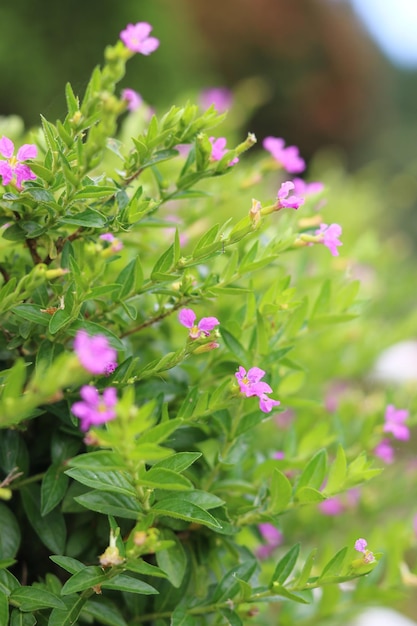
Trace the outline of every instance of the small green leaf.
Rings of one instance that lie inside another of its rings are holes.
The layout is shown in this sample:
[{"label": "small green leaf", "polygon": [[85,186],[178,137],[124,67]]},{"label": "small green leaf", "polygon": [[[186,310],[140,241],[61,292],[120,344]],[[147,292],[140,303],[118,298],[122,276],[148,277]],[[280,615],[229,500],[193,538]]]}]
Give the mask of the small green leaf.
[{"label": "small green leaf", "polygon": [[309,504],[318,503],[324,501],[326,498],[321,492],[311,487],[303,487],[298,489],[295,496],[296,501],[300,504]]},{"label": "small green leaf", "polygon": [[199,622],[197,617],[189,614],[186,609],[181,606],[177,606],[171,615],[170,626],[198,626]]},{"label": "small green leaf", "polygon": [[84,564],[77,560],[73,558],[59,555],[51,555],[49,558],[55,563],[69,573],[74,574],[84,569]]},{"label": "small green leaf", "polygon": [[171,470],[163,468],[151,468],[145,473],[141,473],[139,479],[142,484],[147,487],[166,490],[173,490],[182,491],[192,489],[193,486],[191,482],[183,476]]},{"label": "small green leaf", "polygon": [[24,509],[30,523],[40,539],[44,544],[47,547],[55,553],[59,554],[64,551],[66,536],[66,528],[63,515],[56,509],[44,516],[41,515],[40,508],[40,486],[33,484],[21,488],[21,495]]},{"label": "small green leaf", "polygon": [[1,591],[0,592],[0,624],[2,624],[5,626],[9,623],[9,609],[8,598],[6,594]]},{"label": "small green leaf", "polygon": [[106,626],[128,626],[127,622],[125,621],[123,617],[113,604],[106,604],[101,600],[88,600],[82,610],[82,615],[91,617],[97,621],[97,622]]},{"label": "small green leaf", "polygon": [[217,603],[231,599],[239,593],[240,589],[239,580],[249,581],[257,566],[256,560],[248,560],[234,567],[227,572],[218,584],[213,593],[212,602]]},{"label": "small green leaf", "polygon": [[203,455],[199,452],[180,452],[160,461],[153,466],[155,467],[162,467],[180,473],[186,469],[194,463],[198,459]]},{"label": "small green leaf", "polygon": [[36,611],[45,608],[57,608],[64,609],[65,606],[61,599],[49,591],[36,587],[20,587],[17,589],[13,590],[10,596],[10,600],[12,600],[15,605],[17,604],[20,611],[27,612]]},{"label": "small green leaf", "polygon": [[284,555],[278,563],[276,567],[273,575],[270,582],[270,588],[272,588],[276,582],[281,585],[286,581],[288,577],[291,573],[295,566],[299,553],[301,544],[297,543]]},{"label": "small green leaf", "polygon": [[119,575],[104,582],[100,585],[106,589],[110,589],[139,594],[144,595],[150,595],[159,593],[156,589],[147,583],[129,575],[125,574],[119,574]]},{"label": "small green leaf", "polygon": [[123,495],[119,493],[113,493],[93,491],[75,497],[74,500],[86,508],[93,511],[107,515],[111,515],[123,518],[136,520],[141,512],[141,508],[138,501],[134,498]]},{"label": "small green leaf", "polygon": [[8,507],[1,503],[0,504],[0,560],[14,558],[19,548],[21,539],[20,528],[14,515]]},{"label": "small green leaf", "polygon": [[63,596],[67,595],[88,589],[96,585],[102,584],[108,577],[99,566],[87,566],[71,576],[62,588],[61,593]]},{"label": "small green leaf", "polygon": [[188,563],[187,556],[183,545],[174,532],[168,529],[163,529],[161,532],[161,539],[165,540],[169,540],[173,542],[172,546],[165,550],[161,550],[156,553],[156,560],[158,565],[167,575],[172,585],[177,588],[180,587],[184,577]]},{"label": "small green leaf", "polygon": [[75,480],[83,484],[98,490],[119,493],[127,496],[136,497],[136,492],[127,473],[119,471],[101,471],[72,468],[64,472],[69,476]]},{"label": "small green leaf", "polygon": [[60,218],[59,223],[78,226],[88,228],[102,228],[107,223],[107,218],[98,212],[92,209],[86,209],[85,211],[72,215],[67,215],[64,217]]},{"label": "small green leaf", "polygon": [[297,484],[297,489],[296,494],[303,487],[307,486],[316,489],[320,488],[325,478],[327,467],[327,453],[325,449],[321,449],[315,454],[304,469]]},{"label": "small green leaf", "polygon": [[221,528],[221,524],[209,513],[200,507],[186,500],[185,494],[180,500],[171,496],[160,500],[152,507],[152,511],[160,515],[164,515],[207,526],[216,530]]},{"label": "small green leaf", "polygon": [[51,464],[42,480],[41,489],[41,515],[44,516],[57,506],[64,496],[66,492],[68,484],[68,477],[62,472],[62,464],[60,462]]},{"label": "small green leaf", "polygon": [[267,510],[272,514],[278,514],[286,509],[291,500],[292,494],[292,485],[286,476],[279,469],[275,468],[272,474],[270,490],[270,503]]},{"label": "small green leaf", "polygon": [[36,618],[32,615],[28,613],[23,613],[17,609],[13,609],[10,619],[9,626],[34,626],[37,622]]},{"label": "small green leaf", "polygon": [[342,446],[339,443],[338,447],[335,460],[332,464],[328,475],[328,479],[324,490],[326,494],[331,494],[336,493],[341,490],[346,478],[347,470],[347,465],[345,452]]},{"label": "small green leaf", "polygon": [[318,583],[329,577],[340,575],[342,571],[344,562],[348,551],[348,547],[344,547],[335,554],[326,565],[323,570],[318,579]]},{"label": "small green leaf", "polygon": [[231,333],[221,324],[220,329],[221,335],[223,339],[226,346],[230,351],[237,359],[239,363],[245,367],[245,365],[249,360],[247,352],[245,349],[232,333]]}]

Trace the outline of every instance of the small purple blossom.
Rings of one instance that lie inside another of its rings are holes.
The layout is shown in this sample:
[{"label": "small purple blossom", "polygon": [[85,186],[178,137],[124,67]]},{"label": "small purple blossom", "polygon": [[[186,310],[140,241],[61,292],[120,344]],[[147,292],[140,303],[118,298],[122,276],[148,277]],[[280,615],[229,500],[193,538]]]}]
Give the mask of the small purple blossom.
[{"label": "small purple blossom", "polygon": [[270,412],[274,406],[278,406],[280,402],[270,398],[265,394],[272,393],[271,387],[266,383],[261,381],[266,372],[256,366],[247,371],[240,365],[238,371],[235,375],[238,382],[241,393],[248,397],[257,396],[259,399],[259,406],[262,411],[266,413]]},{"label": "small purple blossom", "polygon": [[114,408],[117,402],[117,398],[116,389],[112,387],[105,388],[101,397],[97,389],[90,385],[86,385],[81,388],[80,393],[82,400],[74,403],[71,408],[72,413],[82,421],[80,427],[82,431],[86,431],[92,426],[102,424],[114,419],[116,415]]},{"label": "small purple blossom", "polygon": [[204,109],[208,109],[212,104],[218,112],[222,113],[228,110],[231,106],[233,101],[233,97],[232,93],[228,88],[224,87],[211,87],[213,88],[208,88],[202,91],[199,98],[201,107]]},{"label": "small purple blossom", "polygon": [[122,92],[122,99],[127,102],[127,109],[132,112],[138,109],[142,103],[142,98],[139,93],[134,90],[130,88],[125,88]]},{"label": "small purple blossom", "polygon": [[337,516],[341,514],[344,510],[344,506],[339,497],[332,497],[320,502],[318,506],[320,510],[324,515],[331,516]]},{"label": "small purple blossom", "polygon": [[111,233],[104,233],[99,236],[99,240],[100,239],[107,242],[111,244],[110,247],[113,253],[114,252],[119,252],[123,247],[123,243],[118,239]]},{"label": "small purple blossom", "polygon": [[364,553],[367,547],[367,542],[365,539],[361,538],[359,538],[355,543],[355,545],[354,546],[356,551]]},{"label": "small purple blossom", "polygon": [[23,162],[29,159],[33,159],[37,157],[37,146],[33,144],[25,144],[20,147],[15,157],[14,154],[14,143],[8,138],[3,135],[0,141],[0,154],[7,160],[0,160],[0,175],[2,178],[2,184],[7,185],[15,181],[16,187],[20,190],[24,181],[37,179],[35,173]]},{"label": "small purple blossom", "polygon": [[285,453],[282,451],[276,451],[273,455],[273,459],[279,460],[283,460],[285,457]]},{"label": "small purple blossom", "polygon": [[84,330],[79,330],[75,336],[74,345],[74,349],[79,360],[82,366],[89,372],[96,375],[101,374],[106,374],[108,367],[116,362],[117,356],[117,351],[110,346],[106,337],[100,334],[91,336]]},{"label": "small purple blossom", "polygon": [[300,157],[298,148],[295,146],[291,146],[285,147],[285,139],[268,136],[263,141],[263,145],[264,149],[271,153],[272,157],[287,171],[292,174],[303,172],[306,166],[305,161]]},{"label": "small purple blossom", "polygon": [[339,251],[338,253],[337,247],[343,245],[341,241],[338,239],[342,233],[342,227],[338,224],[334,224],[328,225],[324,223],[320,224],[320,228],[315,231],[315,235],[321,236],[321,240],[320,243],[323,243],[330,251],[333,256],[339,256]]},{"label": "small purple blossom", "polygon": [[[222,137],[218,138],[210,137],[209,139],[212,145],[212,149],[211,158],[212,161],[220,161],[227,152],[226,148],[226,139]],[[239,161],[238,157],[234,157],[228,164],[229,166],[233,166]]]},{"label": "small purple blossom", "polygon": [[403,423],[408,419],[409,415],[408,410],[402,409],[397,409],[392,405],[387,405],[385,413],[385,424],[383,430],[385,432],[391,432],[395,439],[406,441],[410,438],[410,432],[408,427]]},{"label": "small purple blossom", "polygon": [[144,55],[148,55],[155,51],[159,46],[160,43],[158,39],[154,37],[149,37],[150,32],[152,31],[152,27],[149,23],[143,22],[139,22],[134,25],[129,23],[124,30],[120,34],[120,38],[126,47],[133,52],[140,53]]},{"label": "small purple blossom", "polygon": [[221,323],[214,317],[204,317],[195,325],[196,317],[195,312],[191,309],[184,308],[179,313],[178,318],[180,323],[184,326],[189,329],[189,337],[194,340],[202,336],[208,337],[215,326],[219,325]]},{"label": "small purple blossom", "polygon": [[277,194],[277,200],[278,210],[282,208],[290,208],[297,209],[304,204],[304,198],[294,195],[288,196],[289,192],[294,189],[294,182],[288,181],[281,184],[280,188]]},{"label": "small purple blossom", "polygon": [[384,462],[387,464],[392,464],[394,461],[394,450],[389,439],[385,438],[374,448],[374,454]]}]

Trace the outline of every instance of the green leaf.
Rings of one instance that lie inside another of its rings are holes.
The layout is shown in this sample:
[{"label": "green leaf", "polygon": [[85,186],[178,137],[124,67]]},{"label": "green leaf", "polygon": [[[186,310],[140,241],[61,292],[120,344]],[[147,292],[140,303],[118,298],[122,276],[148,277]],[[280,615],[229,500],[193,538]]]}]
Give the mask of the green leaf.
[{"label": "green leaf", "polygon": [[64,217],[60,218],[59,223],[78,226],[88,228],[102,228],[107,222],[107,218],[99,212],[89,208],[82,212],[72,215],[67,215]]},{"label": "green leaf", "polygon": [[36,618],[32,615],[28,613],[22,613],[17,609],[13,609],[10,619],[9,626],[34,626],[37,622]]},{"label": "green leaf", "polygon": [[317,548],[314,548],[309,554],[304,564],[299,576],[296,580],[294,586],[298,589],[302,589],[307,583],[311,573],[312,567],[313,567],[317,552]]},{"label": "green leaf", "polygon": [[65,88],[65,93],[68,112],[69,115],[72,116],[79,110],[79,100],[74,94],[71,84],[67,81]]},{"label": "green leaf", "polygon": [[246,366],[245,365],[249,360],[247,352],[245,349],[232,333],[230,333],[222,324],[220,327],[220,332],[226,346],[230,351],[237,359],[240,365]]},{"label": "green leaf", "polygon": [[0,592],[0,624],[2,624],[5,626],[9,623],[9,609],[8,598],[6,594],[1,591]]},{"label": "green leaf", "polygon": [[24,612],[30,612],[39,610],[45,608],[57,608],[64,609],[65,606],[61,599],[49,591],[36,587],[20,587],[14,590],[10,595],[10,600],[12,600],[14,604],[17,604],[19,609]]},{"label": "green leaf", "polygon": [[101,584],[102,587],[106,589],[110,589],[139,594],[144,595],[150,595],[160,593],[153,587],[145,582],[126,574],[121,574]]},{"label": "green leaf", "polygon": [[168,421],[159,424],[153,427],[146,432],[141,435],[139,442],[141,445],[147,443],[160,443],[164,441],[176,430],[183,424],[184,420],[180,418],[175,418]]},{"label": "green leaf", "polygon": [[277,582],[280,586],[285,582],[295,566],[299,553],[301,544],[297,543],[284,555],[278,563],[276,567],[273,575],[269,585],[271,589]]},{"label": "green leaf", "polygon": [[152,488],[167,490],[175,490],[182,491],[192,489],[193,485],[190,481],[181,475],[171,470],[163,468],[151,468],[145,473],[141,473],[139,479],[142,485]]},{"label": "green leaf", "polygon": [[51,464],[42,480],[41,489],[41,515],[44,516],[56,507],[63,498],[66,492],[68,485],[68,478],[62,471],[62,464],[59,462]]},{"label": "green leaf", "polygon": [[318,583],[326,579],[326,578],[335,576],[341,574],[344,562],[348,551],[348,547],[344,547],[335,554],[326,565],[323,570],[318,579]]},{"label": "green leaf", "polygon": [[156,560],[158,565],[168,576],[170,582],[174,587],[179,588],[183,580],[188,563],[187,556],[182,543],[174,532],[168,529],[163,529],[161,532],[161,539],[173,541],[173,545],[167,549],[158,551],[156,554]]},{"label": "green leaf", "polygon": [[221,615],[222,615],[230,626],[243,626],[243,623],[239,616],[236,612],[231,609],[227,608],[224,608],[220,610]]},{"label": "green leaf", "polygon": [[64,596],[91,588],[96,585],[99,585],[105,581],[108,577],[99,566],[87,566],[70,577],[61,590],[61,594]]},{"label": "green leaf", "polygon": [[153,268],[151,272],[151,279],[156,281],[161,280],[165,280],[168,276],[168,278],[172,278],[168,272],[172,269],[175,261],[174,244],[172,244],[158,259]]},{"label": "green leaf", "polygon": [[22,393],[26,378],[26,365],[24,359],[18,358],[12,368],[8,371],[5,384],[2,390],[1,399],[4,403],[9,398],[13,399],[19,397]]},{"label": "green leaf", "polygon": [[0,559],[9,559],[15,556],[19,548],[21,539],[20,528],[14,515],[8,507],[0,502]]},{"label": "green leaf", "polygon": [[210,514],[200,507],[185,499],[185,495],[180,500],[174,497],[169,497],[161,499],[152,507],[152,511],[160,515],[164,515],[207,526],[216,530],[221,528],[221,524]]},{"label": "green leaf", "polygon": [[165,468],[180,473],[186,469],[194,463],[198,459],[203,455],[199,452],[181,452],[170,456],[170,457],[157,462],[153,467]]},{"label": "green leaf", "polygon": [[107,604],[101,599],[99,600],[88,600],[82,610],[82,616],[92,617],[96,621],[107,626],[129,626],[121,614],[113,604]]},{"label": "green leaf", "polygon": [[327,467],[327,453],[325,449],[322,449],[315,454],[304,469],[298,481],[296,493],[303,487],[307,486],[316,489],[320,488],[325,478]]},{"label": "green leaf", "polygon": [[107,515],[111,515],[123,518],[136,520],[141,512],[141,508],[137,499],[117,493],[113,493],[92,491],[85,494],[75,497],[74,500],[86,508],[93,511]]},{"label": "green leaf", "polygon": [[44,516],[41,515],[40,508],[40,486],[33,484],[21,488],[21,495],[24,509],[31,525],[44,545],[55,553],[59,554],[64,551],[66,538],[66,529],[63,515],[59,511],[54,510]]},{"label": "green leaf", "polygon": [[331,494],[336,493],[340,491],[345,481],[347,473],[347,465],[345,452],[342,446],[339,443],[338,447],[335,460],[332,464],[329,471],[328,478],[324,491],[327,494]]},{"label": "green leaf", "polygon": [[43,326],[47,326],[50,321],[50,315],[47,313],[41,311],[39,306],[27,303],[23,303],[13,307],[12,312],[14,314],[19,318],[27,320]]},{"label": "green leaf", "polygon": [[15,576],[5,569],[1,569],[0,572],[0,593],[2,593],[9,597],[11,592],[15,589],[20,587],[20,583],[15,577]]},{"label": "green leaf", "polygon": [[136,559],[129,559],[122,565],[126,570],[141,574],[148,576],[152,576],[162,578],[168,578],[167,573],[154,565],[152,565],[141,559],[134,558]]},{"label": "green leaf", "polygon": [[311,318],[317,317],[317,315],[328,311],[330,305],[331,291],[331,282],[328,278],[322,285],[320,292],[313,306]]},{"label": "green leaf", "polygon": [[272,514],[278,514],[286,509],[291,500],[292,494],[292,485],[286,476],[279,469],[275,468],[272,474],[270,490],[270,502],[267,510]]},{"label": "green leaf", "polygon": [[[114,195],[117,191],[117,188],[112,186],[92,185],[86,185],[81,189],[74,194],[74,200],[90,198],[99,199]],[[93,210],[89,209],[85,213]],[[95,213],[95,211],[92,212]]]},{"label": "green leaf", "polygon": [[298,489],[295,496],[296,501],[300,504],[309,504],[318,503],[324,501],[326,498],[321,492],[311,487],[303,487]]},{"label": "green leaf", "polygon": [[239,580],[249,581],[257,566],[256,560],[248,560],[239,565],[235,566],[226,573],[223,578],[218,584],[214,591],[212,599],[212,603],[219,603],[233,598],[239,593],[240,589]]},{"label": "green leaf", "polygon": [[117,453],[106,450],[101,450],[94,452],[84,453],[72,458],[68,462],[68,466],[73,468],[102,471],[107,470],[122,471],[126,468],[124,462],[122,459]]},{"label": "green leaf", "polygon": [[134,487],[130,480],[129,476],[126,472],[116,471],[99,471],[74,468],[65,471],[67,475],[81,483],[100,491],[107,491],[121,494],[127,496],[136,497],[136,492]]},{"label": "green leaf", "polygon": [[137,256],[129,262],[119,274],[116,279],[116,283],[120,286],[118,292],[115,296],[116,301],[123,300],[137,288],[141,285],[136,284],[138,275],[142,276],[143,274],[139,257]]},{"label": "green leaf", "polygon": [[296,371],[288,374],[280,381],[279,386],[277,392],[278,396],[284,396],[291,395],[297,393],[301,389],[304,384],[306,377],[305,371]]},{"label": "green leaf", "polygon": [[73,558],[59,555],[51,555],[49,558],[55,563],[69,573],[74,574],[84,569],[84,564],[77,560]]},{"label": "green leaf", "polygon": [[171,615],[170,626],[198,626],[199,623],[198,618],[192,615],[188,614],[186,609],[181,606],[177,606]]},{"label": "green leaf", "polygon": [[220,507],[224,505],[225,501],[220,498],[212,493],[201,490],[194,490],[190,491],[187,491],[186,497],[187,501],[191,502],[195,504],[205,510],[208,510]]}]

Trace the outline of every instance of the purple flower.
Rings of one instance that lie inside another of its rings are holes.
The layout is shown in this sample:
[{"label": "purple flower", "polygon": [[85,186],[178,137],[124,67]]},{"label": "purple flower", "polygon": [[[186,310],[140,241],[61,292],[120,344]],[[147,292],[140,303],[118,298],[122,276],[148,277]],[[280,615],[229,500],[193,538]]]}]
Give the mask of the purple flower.
[{"label": "purple flower", "polygon": [[184,308],[180,311],[178,318],[180,323],[184,326],[189,329],[189,337],[194,340],[202,336],[208,337],[215,326],[219,325],[221,323],[214,317],[205,317],[201,319],[197,325],[195,324],[196,316],[195,312],[191,309]]},{"label": "purple flower", "polygon": [[311,182],[309,183],[300,178],[296,177],[293,179],[294,187],[294,191],[296,195],[304,196],[313,195],[320,193],[324,188],[323,182]]},{"label": "purple flower", "polygon": [[110,247],[112,252],[116,252],[120,251],[123,247],[123,243],[118,239],[111,233],[104,233],[98,237],[100,239],[107,242],[111,244]]},{"label": "purple flower", "polygon": [[374,454],[387,464],[392,464],[394,461],[394,451],[391,444],[390,440],[386,438],[381,441],[374,449]]},{"label": "purple flower", "polygon": [[248,370],[248,372],[240,365],[239,369],[235,376],[238,382],[241,393],[248,397],[257,396],[259,399],[259,406],[262,411],[266,413],[270,412],[274,406],[278,406],[280,402],[269,398],[266,394],[273,392],[271,388],[267,383],[260,381],[265,374],[265,373],[262,369],[255,367]]},{"label": "purple flower", "polygon": [[102,424],[116,418],[116,413],[114,409],[117,402],[116,389],[112,387],[106,388],[101,396],[95,387],[88,385],[81,387],[80,394],[82,400],[74,403],[71,408],[72,413],[81,420],[80,430],[86,431],[92,426]]},{"label": "purple flower", "polygon": [[274,159],[285,169],[290,173],[300,173],[306,168],[305,161],[300,157],[298,148],[295,146],[289,146],[285,148],[285,143],[283,139],[270,136],[263,139],[263,147],[270,152]]},{"label": "purple flower", "polygon": [[129,23],[126,28],[120,34],[120,38],[127,48],[133,52],[140,53],[144,55],[148,55],[156,50],[159,46],[159,40],[153,37],[149,37],[150,32],[152,31],[152,27],[149,23],[143,22],[139,22],[134,25]]},{"label": "purple flower", "polygon": [[359,538],[355,543],[355,550],[359,552],[363,552],[364,553],[367,547],[367,542],[365,539],[361,538]]},{"label": "purple flower", "polygon": [[289,192],[294,189],[294,182],[288,181],[281,184],[280,188],[277,194],[278,206],[278,210],[282,208],[289,208],[298,209],[305,202],[304,198],[294,195],[288,196]]},{"label": "purple flower", "polygon": [[25,144],[19,148],[16,156],[14,156],[14,143],[8,138],[4,136],[0,140],[0,154],[7,160],[0,160],[0,173],[3,185],[9,185],[15,178],[16,187],[20,190],[24,181],[36,179],[36,176],[29,166],[21,162],[31,159],[37,158],[37,146],[33,144]]},{"label": "purple flower", "polygon": [[200,104],[202,108],[206,109],[213,105],[218,112],[222,113],[228,110],[231,106],[233,101],[233,97],[231,92],[228,88],[224,87],[214,87],[212,88],[208,88],[202,91],[200,95]]},{"label": "purple flower", "polygon": [[385,413],[385,424],[383,430],[385,432],[391,432],[396,439],[405,441],[409,439],[410,435],[409,428],[404,424],[405,420],[409,417],[409,412],[404,409],[397,409],[392,405],[387,405]]},{"label": "purple flower", "polygon": [[278,451],[273,454],[273,458],[277,460],[283,460],[285,457],[285,453],[282,451]]},{"label": "purple flower", "polygon": [[75,336],[74,345],[74,349],[81,364],[87,371],[93,374],[106,374],[110,365],[115,363],[117,358],[117,351],[109,345],[106,336],[99,334],[91,337],[85,330],[79,330]]},{"label": "purple flower", "polygon": [[334,224],[328,225],[322,222],[319,229],[315,231],[315,234],[321,236],[321,241],[330,251],[333,256],[339,256],[339,251],[338,253],[337,247],[343,245],[338,238],[342,233],[342,227],[338,224]]},{"label": "purple flower", "polygon": [[273,551],[282,543],[283,537],[282,532],[273,525],[269,523],[262,523],[257,526],[262,537],[266,542],[266,544],[259,547],[256,552],[258,558],[263,559],[268,558]]},{"label": "purple flower", "polygon": [[338,497],[333,497],[325,500],[319,503],[318,507],[322,513],[328,516],[335,516],[339,515],[343,512],[344,508],[343,504]]},{"label": "purple flower", "polygon": [[[222,137],[216,139],[213,137],[208,138],[212,144],[212,148],[211,159],[213,161],[220,161],[227,152],[225,148],[226,144],[226,139]],[[228,164],[229,166],[233,166],[239,161],[238,157],[234,157]]]},{"label": "purple flower", "polygon": [[142,103],[142,98],[139,93],[134,90],[130,88],[127,88],[122,91],[122,99],[127,102],[127,109],[130,111],[134,111],[139,108]]}]

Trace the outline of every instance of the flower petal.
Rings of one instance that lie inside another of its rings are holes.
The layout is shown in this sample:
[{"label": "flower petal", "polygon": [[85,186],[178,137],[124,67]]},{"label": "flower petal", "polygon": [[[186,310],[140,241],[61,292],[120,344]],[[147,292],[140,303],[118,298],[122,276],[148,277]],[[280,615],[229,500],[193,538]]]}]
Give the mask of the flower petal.
[{"label": "flower petal", "polygon": [[186,308],[184,309],[183,309],[179,312],[178,319],[181,324],[187,328],[192,328],[196,319],[196,315],[192,309],[188,309]]},{"label": "flower petal", "polygon": [[4,136],[0,139],[0,154],[6,158],[11,158],[13,155],[14,149],[14,145],[12,141],[8,138]]},{"label": "flower petal", "polygon": [[23,161],[36,158],[38,153],[37,146],[33,144],[23,144],[19,149],[17,153],[17,158],[19,161]]}]

